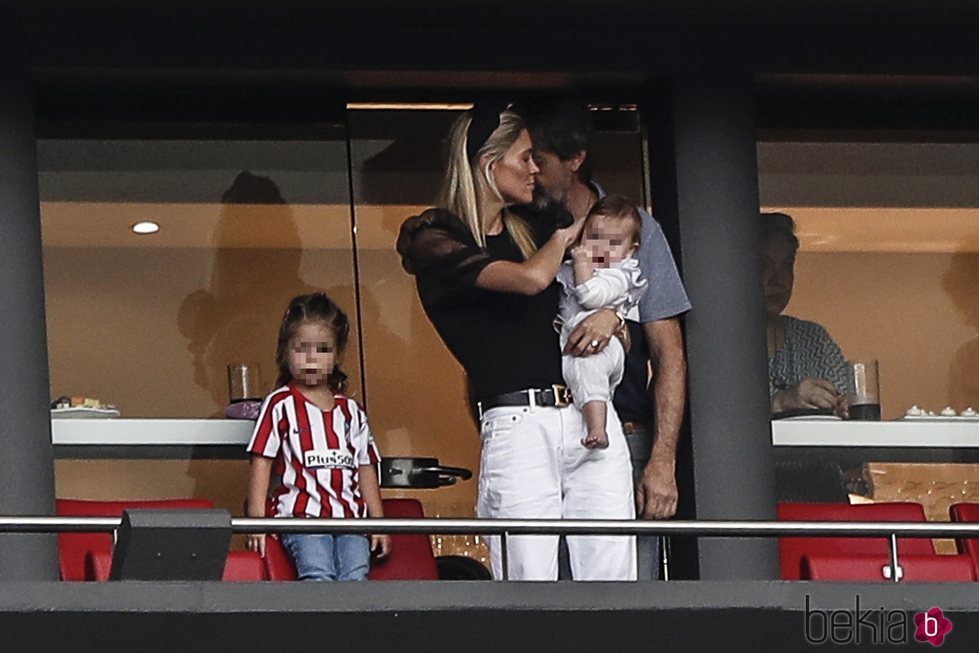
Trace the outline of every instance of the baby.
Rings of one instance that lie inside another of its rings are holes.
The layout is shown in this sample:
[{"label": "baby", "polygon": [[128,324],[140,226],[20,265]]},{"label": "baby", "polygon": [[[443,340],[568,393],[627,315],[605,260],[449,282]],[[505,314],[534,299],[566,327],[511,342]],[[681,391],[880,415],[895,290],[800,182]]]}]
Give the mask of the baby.
[{"label": "baby", "polygon": [[[560,307],[562,349],[567,343],[569,334],[582,319],[602,308],[614,309],[623,320],[626,314],[636,306],[646,289],[647,281],[640,278],[638,260],[633,257],[639,246],[642,226],[639,211],[622,196],[612,195],[602,199],[593,206],[586,218],[579,245],[571,250],[572,259],[563,264],[556,277],[563,289]],[[606,448],[609,444],[606,428],[607,410],[613,392],[622,379],[626,351],[618,338],[612,338],[604,350],[587,356],[564,355],[562,362],[564,378],[570,389],[575,405],[582,411],[588,429],[582,444],[588,448]]]}]

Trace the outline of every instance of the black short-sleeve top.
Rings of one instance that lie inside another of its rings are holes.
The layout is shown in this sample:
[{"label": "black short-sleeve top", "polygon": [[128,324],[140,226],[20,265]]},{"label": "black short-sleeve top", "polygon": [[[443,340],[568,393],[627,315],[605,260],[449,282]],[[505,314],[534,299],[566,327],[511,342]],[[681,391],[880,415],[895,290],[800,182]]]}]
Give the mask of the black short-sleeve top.
[{"label": "black short-sleeve top", "polygon": [[[402,225],[397,247],[406,271],[415,275],[419,298],[428,317],[450,351],[465,369],[469,380],[471,400],[475,401],[526,388],[546,388],[562,382],[560,345],[553,322],[557,312],[559,292],[556,282],[537,295],[529,296],[479,289],[475,284],[480,272],[493,261],[523,261],[522,253],[505,229],[500,235],[487,236],[485,249],[479,246],[469,230],[457,216],[443,209],[431,209],[409,219]],[[540,245],[552,234],[554,226],[531,224],[535,239]]]}]

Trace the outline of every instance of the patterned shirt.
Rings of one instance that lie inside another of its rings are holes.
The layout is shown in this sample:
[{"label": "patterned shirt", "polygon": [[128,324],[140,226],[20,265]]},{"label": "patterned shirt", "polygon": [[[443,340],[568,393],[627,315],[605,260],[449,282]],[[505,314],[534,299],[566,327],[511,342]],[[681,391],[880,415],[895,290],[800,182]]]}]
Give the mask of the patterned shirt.
[{"label": "patterned shirt", "polygon": [[252,454],[275,459],[272,472],[279,482],[273,485],[274,514],[278,517],[366,517],[366,506],[359,489],[358,474],[360,465],[376,465],[380,458],[363,410],[356,402],[340,394],[335,395],[335,407],[326,412],[307,399],[291,382],[273,392],[264,401],[247,451]]},{"label": "patterned shirt", "polygon": [[830,336],[824,327],[814,322],[802,320],[788,316],[779,316],[785,335],[783,344],[768,361],[771,396],[777,391],[793,387],[805,378],[816,378],[830,380],[841,393],[847,393],[850,386],[848,368],[840,348]]}]

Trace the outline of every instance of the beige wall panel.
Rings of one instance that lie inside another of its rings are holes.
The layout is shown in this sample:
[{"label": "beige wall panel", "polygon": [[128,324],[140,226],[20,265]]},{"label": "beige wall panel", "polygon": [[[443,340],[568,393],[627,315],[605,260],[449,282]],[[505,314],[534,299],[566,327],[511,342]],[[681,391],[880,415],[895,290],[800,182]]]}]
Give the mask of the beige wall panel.
[{"label": "beige wall panel", "polygon": [[176,460],[112,459],[108,460],[57,460],[55,465],[56,479],[56,493],[58,497],[97,500],[140,500],[193,497],[210,499],[217,507],[229,510],[234,515],[242,515],[243,502],[247,492],[248,472],[248,460]]},{"label": "beige wall panel", "polygon": [[847,359],[878,358],[884,419],[899,418],[912,403],[937,411],[948,404],[960,411],[967,406],[979,407],[979,253],[942,254],[820,253],[799,252],[794,295],[785,313],[822,323],[841,346]]},{"label": "beige wall panel", "polygon": [[[226,365],[232,362],[259,363],[266,392],[271,390],[276,374],[274,359],[277,332],[283,311],[292,295],[325,289],[351,318],[353,334],[357,328],[353,283],[352,255],[348,249],[331,250],[245,249],[211,251],[199,249],[47,248],[45,252],[46,298],[52,395],[92,396],[116,405],[125,417],[204,417],[220,415],[228,401]],[[350,338],[345,364],[353,394],[360,395],[358,338]]]}]

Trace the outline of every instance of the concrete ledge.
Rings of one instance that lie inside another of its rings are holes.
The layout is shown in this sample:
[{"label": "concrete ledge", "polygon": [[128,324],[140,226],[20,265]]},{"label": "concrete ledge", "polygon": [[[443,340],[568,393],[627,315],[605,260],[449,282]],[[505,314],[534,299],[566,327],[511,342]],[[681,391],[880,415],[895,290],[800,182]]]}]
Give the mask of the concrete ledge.
[{"label": "concrete ledge", "polygon": [[0,612],[57,612],[170,613],[174,612],[225,613],[273,612],[279,610],[307,613],[474,611],[506,611],[685,610],[746,608],[804,611],[806,595],[813,606],[831,610],[852,607],[856,594],[886,609],[924,610],[934,605],[979,613],[979,583],[857,583],[766,581],[679,581],[648,583],[498,582],[456,581],[345,583],[290,583],[150,582],[131,581],[106,583],[24,582],[0,583]]},{"label": "concrete ledge", "polygon": [[[256,651],[280,649],[286,636],[291,648],[396,651],[576,651],[633,649],[657,651],[767,650],[775,651],[810,650],[822,634],[819,620],[855,612],[856,606],[872,620],[889,616],[906,622],[905,633],[913,642],[913,614],[938,605],[954,625],[942,648],[946,651],[971,651],[979,637],[979,595],[974,584],[859,584],[787,582],[678,582],[645,584],[441,582],[344,584],[278,583],[0,583],[0,628],[4,634],[4,651],[124,650],[155,651]],[[885,635],[864,625],[862,645]],[[839,630],[838,636],[856,636],[858,630]]]}]

